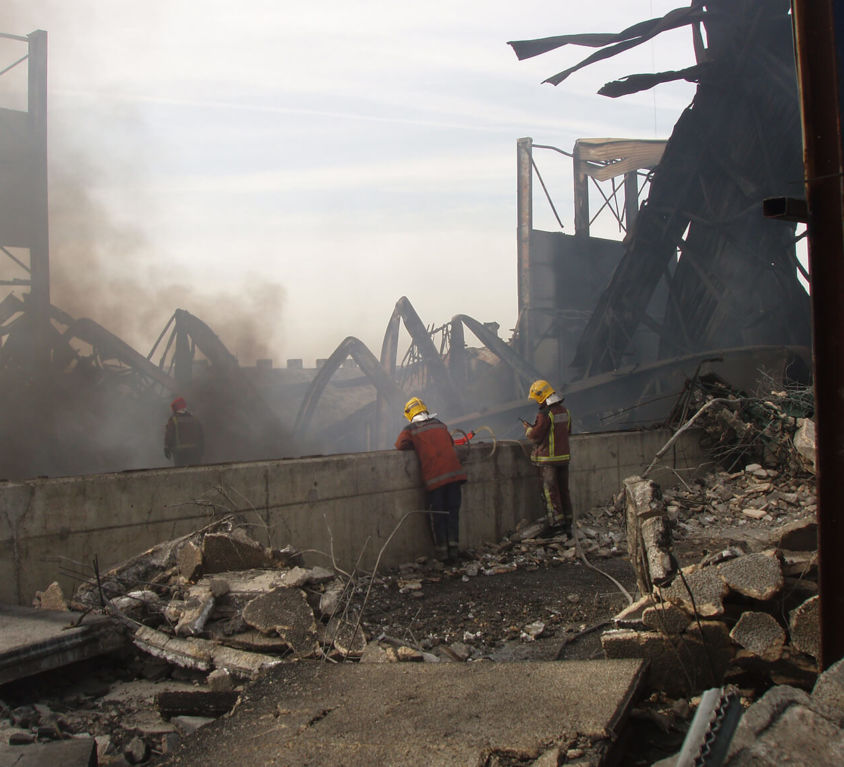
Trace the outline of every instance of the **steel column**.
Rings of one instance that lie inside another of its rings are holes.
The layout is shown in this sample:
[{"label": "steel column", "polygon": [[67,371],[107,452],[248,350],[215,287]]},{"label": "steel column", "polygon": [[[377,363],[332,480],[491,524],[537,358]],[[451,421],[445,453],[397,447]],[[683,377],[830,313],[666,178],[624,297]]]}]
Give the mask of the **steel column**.
[{"label": "steel column", "polygon": [[34,194],[34,204],[30,214],[32,218],[30,253],[31,283],[29,308],[34,338],[34,348],[40,362],[48,362],[50,357],[50,290],[47,147],[47,31],[37,30],[29,35],[28,84],[28,116],[30,136],[33,149],[31,170]]},{"label": "steel column", "polygon": [[532,138],[519,138],[517,145],[517,281],[518,303],[518,335],[519,351],[524,358],[532,361],[532,341],[530,305],[531,301],[530,287],[532,211]]},{"label": "steel column", "polygon": [[802,111],[806,193],[809,213],[808,236],[811,279],[817,442],[817,488],[818,498],[821,667],[826,668],[844,656],[844,303],[841,299],[844,286],[844,205],[841,85],[844,81],[844,0],[792,0],[795,42]]}]

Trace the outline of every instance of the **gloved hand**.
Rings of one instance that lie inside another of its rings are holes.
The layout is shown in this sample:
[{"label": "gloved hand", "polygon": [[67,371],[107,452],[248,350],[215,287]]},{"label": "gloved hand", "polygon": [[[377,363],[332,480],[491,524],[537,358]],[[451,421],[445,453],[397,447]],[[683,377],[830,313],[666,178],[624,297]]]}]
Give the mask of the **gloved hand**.
[{"label": "gloved hand", "polygon": [[169,459],[171,457],[171,453],[170,449],[165,447],[164,450],[164,452],[165,458]]}]

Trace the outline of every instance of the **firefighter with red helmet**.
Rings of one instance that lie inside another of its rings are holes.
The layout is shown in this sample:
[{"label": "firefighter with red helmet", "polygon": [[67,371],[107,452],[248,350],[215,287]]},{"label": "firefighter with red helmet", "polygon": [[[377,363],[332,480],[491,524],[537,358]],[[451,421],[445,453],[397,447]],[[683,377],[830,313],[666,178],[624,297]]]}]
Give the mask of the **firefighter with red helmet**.
[{"label": "firefighter with red helmet", "polygon": [[172,413],[166,424],[164,442],[164,454],[167,459],[172,458],[175,467],[200,464],[204,453],[204,433],[202,425],[198,418],[188,410],[184,397],[177,397],[172,401],[171,406]]},{"label": "firefighter with red helmet", "polygon": [[462,499],[461,485],[467,481],[467,475],[458,457],[452,437],[446,425],[430,412],[420,397],[413,397],[405,404],[404,413],[409,423],[400,433],[394,445],[399,450],[415,450],[418,458],[427,496],[426,508],[432,512],[430,518],[437,556],[441,559],[453,561],[457,556],[459,548],[459,512]]},{"label": "firefighter with red helmet", "polygon": [[569,436],[571,428],[571,415],[562,403],[564,398],[545,380],[537,380],[531,385],[528,396],[538,404],[538,413],[533,424],[524,423],[525,435],[534,445],[530,460],[538,467],[546,510],[546,521],[552,530],[572,532],[573,513],[569,487],[569,475],[570,453]]}]

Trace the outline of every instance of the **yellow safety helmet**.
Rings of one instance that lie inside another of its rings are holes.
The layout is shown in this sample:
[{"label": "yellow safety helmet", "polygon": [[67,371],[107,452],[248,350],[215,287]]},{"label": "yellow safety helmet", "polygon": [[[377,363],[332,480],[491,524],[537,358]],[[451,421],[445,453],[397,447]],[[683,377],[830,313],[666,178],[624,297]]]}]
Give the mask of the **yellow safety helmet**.
[{"label": "yellow safety helmet", "polygon": [[550,396],[555,393],[554,388],[545,380],[537,380],[531,385],[528,396],[531,399],[541,404]]},{"label": "yellow safety helmet", "polygon": [[428,408],[424,402],[419,397],[412,397],[406,404],[404,408],[404,414],[408,421],[412,421],[413,417],[422,412],[426,412]]}]

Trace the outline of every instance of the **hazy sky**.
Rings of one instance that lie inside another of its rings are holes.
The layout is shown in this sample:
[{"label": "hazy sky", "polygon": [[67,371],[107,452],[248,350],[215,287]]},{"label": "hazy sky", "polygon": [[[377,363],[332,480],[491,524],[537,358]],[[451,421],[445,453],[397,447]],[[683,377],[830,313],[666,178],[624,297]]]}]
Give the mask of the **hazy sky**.
[{"label": "hazy sky", "polygon": [[[24,35],[38,28],[48,31],[53,302],[68,311],[98,320],[146,354],[175,307],[190,310],[208,322],[245,365],[264,355],[282,366],[287,358],[326,358],[346,335],[358,336],[378,355],[385,325],[399,296],[407,295],[426,324],[439,326],[459,312],[499,324],[506,339],[516,320],[516,140],[523,136],[568,150],[579,137],[665,138],[694,91],[689,84],[659,86],[655,91],[615,100],[594,95],[600,85],[621,75],[687,66],[693,57],[689,30],[680,30],[581,72],[555,88],[540,81],[588,55],[591,49],[569,47],[519,63],[506,41],[577,32],[612,32],[688,3],[653,0],[560,1],[429,0],[416,6],[379,0],[306,4],[287,0],[147,0],[6,0],[0,12],[0,32]],[[539,163],[568,231],[572,231],[571,162],[543,154]],[[0,78],[0,107],[25,108],[19,101],[21,66]],[[25,46],[1,43],[0,69],[25,53]],[[554,229],[553,220],[537,197],[535,214],[542,228]]]}]

